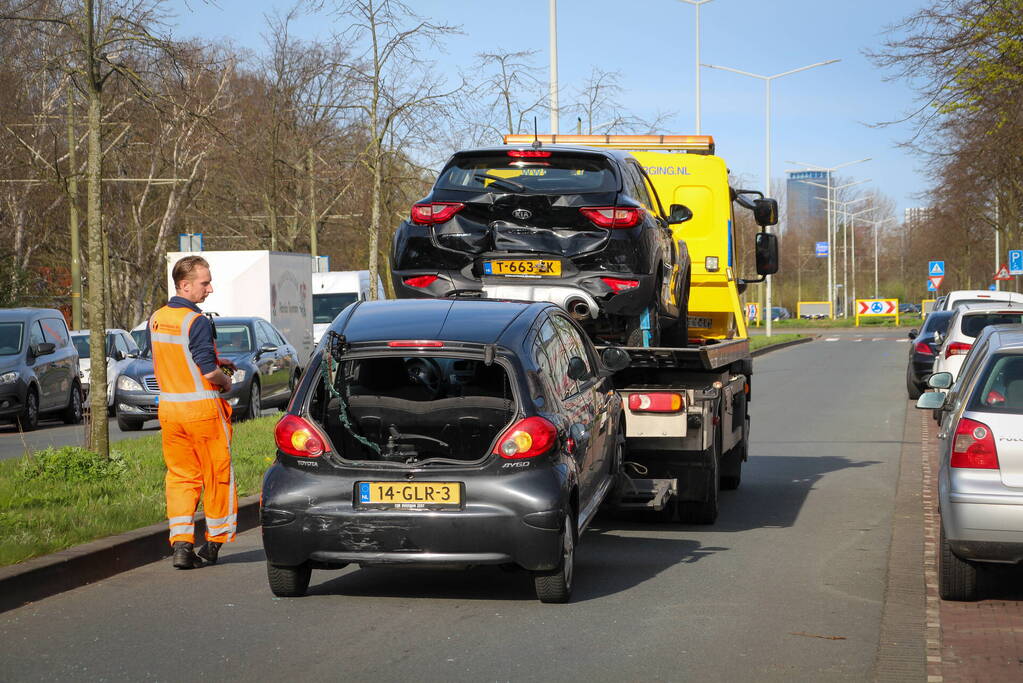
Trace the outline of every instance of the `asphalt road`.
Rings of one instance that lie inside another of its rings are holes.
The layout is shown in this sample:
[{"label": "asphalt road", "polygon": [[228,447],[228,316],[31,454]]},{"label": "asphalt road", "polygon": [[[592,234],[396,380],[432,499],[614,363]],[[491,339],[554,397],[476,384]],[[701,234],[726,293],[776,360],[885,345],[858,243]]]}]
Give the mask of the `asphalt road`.
[{"label": "asphalt road", "polygon": [[724,492],[720,520],[712,528],[602,520],[582,538],[577,557],[576,592],[571,605],[542,605],[535,600],[529,576],[485,567],[464,572],[350,568],[335,572],[314,572],[309,597],[277,600],[268,590],[258,529],[242,535],[215,567],[189,572],[174,571],[166,560],[0,615],[0,639],[4,652],[1,679],[222,679],[507,680],[869,680],[878,642],[904,414],[904,332],[872,332],[859,337],[843,335],[779,351],[757,359],[753,386],[751,455],[739,491]]},{"label": "asphalt road", "polygon": [[[21,457],[27,453],[53,446],[76,445],[85,445],[86,425],[65,425],[59,418],[53,419],[45,417],[40,420],[38,428],[31,432],[21,432],[16,424],[0,424],[0,460]],[[151,434],[159,431],[158,421],[154,420],[146,423],[142,431],[123,432],[118,428],[115,418],[109,418],[110,441],[114,441]]]}]

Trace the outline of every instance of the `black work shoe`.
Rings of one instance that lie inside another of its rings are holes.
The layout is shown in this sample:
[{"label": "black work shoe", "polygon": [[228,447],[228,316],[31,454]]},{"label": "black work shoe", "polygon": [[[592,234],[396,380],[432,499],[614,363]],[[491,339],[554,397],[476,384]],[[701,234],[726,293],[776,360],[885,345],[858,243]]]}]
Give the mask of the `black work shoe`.
[{"label": "black work shoe", "polygon": [[193,550],[193,544],[188,542],[180,541],[173,543],[173,558],[172,563],[175,569],[192,569],[198,565],[198,560]]},{"label": "black work shoe", "polygon": [[197,557],[204,563],[210,565],[217,564],[219,551],[222,545],[222,543],[207,540],[197,553]]}]

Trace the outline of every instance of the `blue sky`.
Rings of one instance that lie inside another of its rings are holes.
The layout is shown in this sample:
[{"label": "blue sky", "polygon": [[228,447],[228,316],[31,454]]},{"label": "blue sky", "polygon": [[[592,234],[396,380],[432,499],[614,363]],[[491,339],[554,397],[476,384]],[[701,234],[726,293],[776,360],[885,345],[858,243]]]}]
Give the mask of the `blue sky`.
[{"label": "blue sky", "polygon": [[[884,193],[895,200],[899,219],[904,208],[928,203],[917,197],[929,187],[919,159],[896,145],[912,133],[908,124],[875,129],[868,124],[899,119],[915,105],[907,82],[887,82],[861,51],[880,47],[884,29],[924,6],[926,0],[714,0],[701,8],[701,61],[769,76],[830,58],[842,61],[772,81],[772,182],[777,183],[792,166],[789,159],[829,167],[869,156],[873,160],[837,173],[852,180],[873,179],[863,187]],[[563,92],[581,86],[594,68],[622,72],[623,105],[640,117],[653,118],[656,112],[673,111],[662,133],[695,133],[694,108],[695,8],[678,0],[558,0],[559,78]],[[548,0],[407,0],[415,11],[438,22],[461,26],[463,34],[448,38],[444,52],[433,55],[437,70],[455,77],[482,51],[538,50],[535,63],[546,71],[548,60]],[[706,68],[702,70],[702,129],[715,137],[718,152],[747,186],[764,187],[764,84],[761,80]],[[176,0],[169,4],[178,11],[176,35],[227,38],[245,49],[262,50],[263,12],[291,4],[266,0],[216,0],[216,4]],[[314,16],[295,25],[300,37],[327,36],[331,20]],[[574,115],[562,118],[562,133],[575,126]],[[549,128],[547,117],[542,117],[541,132]]]}]

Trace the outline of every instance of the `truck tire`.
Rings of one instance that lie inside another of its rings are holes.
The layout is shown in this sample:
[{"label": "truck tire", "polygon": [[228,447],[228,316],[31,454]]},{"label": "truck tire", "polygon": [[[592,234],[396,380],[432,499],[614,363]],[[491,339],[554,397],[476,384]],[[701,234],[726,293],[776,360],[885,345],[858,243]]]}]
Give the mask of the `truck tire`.
[{"label": "truck tire", "polygon": [[715,442],[710,449],[710,463],[708,475],[708,483],[706,495],[704,501],[681,501],[678,505],[678,511],[680,522],[688,524],[709,525],[715,523],[718,516],[719,504],[721,454],[720,450],[721,438],[719,432],[715,437]]},{"label": "truck tire", "polygon": [[952,601],[974,601],[978,599],[978,570],[975,564],[959,558],[953,553],[942,528],[940,532],[939,581],[939,594],[942,599]]},{"label": "truck tire", "polygon": [[720,489],[725,490],[734,490],[740,488],[742,464],[748,458],[748,442],[750,431],[750,419],[748,414],[744,419],[743,435],[742,440],[726,453],[722,460],[720,480]]},{"label": "truck tire", "polygon": [[538,572],[534,574],[534,585],[537,598],[544,603],[567,603],[571,596],[574,567],[575,531],[575,521],[572,513],[569,511],[564,514],[563,523],[565,527],[562,536],[562,557],[555,569],[548,572]]},{"label": "truck tire", "polygon": [[305,595],[311,578],[311,567],[308,562],[295,566],[277,566],[267,562],[267,569],[268,581],[272,592],[279,597],[301,597]]}]

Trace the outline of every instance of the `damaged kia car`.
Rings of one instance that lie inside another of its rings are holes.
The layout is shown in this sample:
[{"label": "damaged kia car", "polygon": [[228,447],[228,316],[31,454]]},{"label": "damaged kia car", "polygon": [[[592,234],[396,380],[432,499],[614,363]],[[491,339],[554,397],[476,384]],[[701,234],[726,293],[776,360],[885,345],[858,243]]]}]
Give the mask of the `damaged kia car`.
[{"label": "damaged kia car", "polygon": [[692,212],[678,204],[666,215],[655,190],[635,157],[623,151],[563,146],[521,148],[512,146],[460,151],[451,158],[440,173],[430,194],[411,208],[410,216],[396,231],[390,257],[395,293],[400,298],[434,298],[470,294],[492,298],[553,302],[566,310],[593,338],[632,346],[685,345],[687,341],[687,306],[691,267],[685,242],[674,240],[669,226],[690,220]]},{"label": "damaged kia car", "polygon": [[629,360],[620,348],[608,348],[600,358],[582,330],[559,308],[551,304],[464,299],[361,302],[349,306],[336,319],[318,347],[288,409],[276,427],[277,458],[264,477],[261,501],[261,525],[271,591],[280,597],[304,595],[313,569],[338,569],[350,564],[416,567],[500,565],[531,571],[539,600],[564,603],[571,596],[576,543],[614,483],[624,448],[622,403],[608,376]]}]

